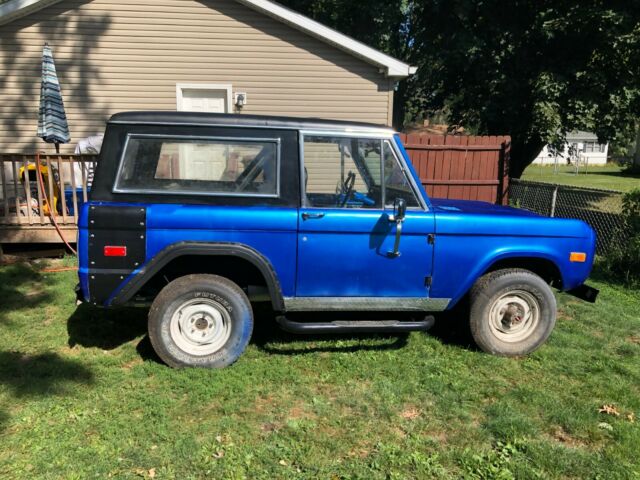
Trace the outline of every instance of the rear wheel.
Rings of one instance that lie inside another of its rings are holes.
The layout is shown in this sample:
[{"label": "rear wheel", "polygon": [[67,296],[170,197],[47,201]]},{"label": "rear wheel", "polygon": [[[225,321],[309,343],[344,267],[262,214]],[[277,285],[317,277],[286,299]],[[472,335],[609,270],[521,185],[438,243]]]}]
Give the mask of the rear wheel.
[{"label": "rear wheel", "polygon": [[534,351],[544,343],[552,332],[556,321],[556,300],[550,287],[544,280],[530,271],[518,269],[509,269],[492,272],[479,279],[472,289],[470,319],[471,332],[476,342],[481,349],[489,353],[506,356],[514,356],[525,355]]},{"label": "rear wheel", "polygon": [[203,275],[199,274],[181,277],[169,283],[155,299],[149,313],[148,327],[150,339],[155,351],[164,362],[175,368],[194,366],[198,367],[221,368],[229,365],[236,361],[248,344],[253,328],[253,316],[250,303],[246,295],[236,284],[225,278],[214,275]]}]

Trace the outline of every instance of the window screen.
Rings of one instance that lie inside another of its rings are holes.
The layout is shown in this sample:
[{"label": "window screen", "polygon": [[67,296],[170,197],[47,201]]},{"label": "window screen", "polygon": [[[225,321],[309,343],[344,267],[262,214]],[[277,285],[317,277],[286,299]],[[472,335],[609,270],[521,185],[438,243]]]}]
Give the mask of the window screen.
[{"label": "window screen", "polygon": [[184,194],[244,195],[278,196],[279,144],[277,140],[209,139],[170,137],[155,137],[133,136],[128,139],[114,191],[131,192],[144,192]]}]

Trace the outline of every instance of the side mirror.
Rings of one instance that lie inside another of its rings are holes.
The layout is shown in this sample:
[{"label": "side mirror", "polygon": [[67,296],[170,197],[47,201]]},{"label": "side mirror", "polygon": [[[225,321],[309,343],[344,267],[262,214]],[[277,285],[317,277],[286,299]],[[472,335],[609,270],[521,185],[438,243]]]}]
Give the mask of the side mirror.
[{"label": "side mirror", "polygon": [[390,221],[401,222],[404,220],[406,213],[406,201],[402,198],[396,198],[394,202],[394,207],[393,214],[392,218],[389,219]]}]

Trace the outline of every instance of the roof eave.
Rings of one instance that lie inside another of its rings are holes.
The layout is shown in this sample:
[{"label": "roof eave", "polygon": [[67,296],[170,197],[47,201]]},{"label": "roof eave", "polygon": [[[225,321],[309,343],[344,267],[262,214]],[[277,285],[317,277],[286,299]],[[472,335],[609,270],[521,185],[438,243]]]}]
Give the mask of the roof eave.
[{"label": "roof eave", "polygon": [[9,0],[9,1],[0,5],[0,25],[4,25],[38,10],[52,4],[59,2],[61,0]]},{"label": "roof eave", "polygon": [[[418,69],[366,45],[303,15],[269,0],[235,0],[240,3],[286,24],[311,36],[315,37],[367,62],[380,68],[383,74],[390,78],[400,80],[414,74]],[[10,0],[0,6],[0,25],[4,25],[47,6],[57,3],[62,0]]]},{"label": "roof eave", "polygon": [[405,63],[381,52],[303,15],[269,0],[235,0],[253,9],[261,12],[311,36],[317,38],[382,69],[385,75],[392,78],[400,79],[405,78],[415,73],[416,69]]}]

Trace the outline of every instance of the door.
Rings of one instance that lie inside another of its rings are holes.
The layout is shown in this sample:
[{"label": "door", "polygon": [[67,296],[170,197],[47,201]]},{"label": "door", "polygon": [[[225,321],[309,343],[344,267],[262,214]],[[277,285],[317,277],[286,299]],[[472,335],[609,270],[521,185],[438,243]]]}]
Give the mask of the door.
[{"label": "door", "polygon": [[[299,219],[297,279],[296,297],[401,297],[426,298],[429,294],[429,279],[432,269],[433,246],[428,237],[434,232],[434,218],[432,213],[423,209],[411,185],[402,162],[396,155],[389,141],[377,138],[342,137],[319,135],[303,135],[303,196]],[[400,238],[399,255],[394,252],[398,224],[392,219],[395,198],[403,198],[408,207]]]}]

